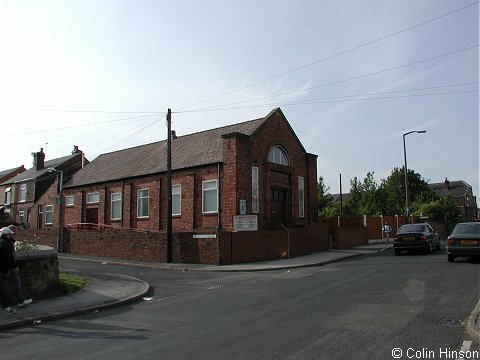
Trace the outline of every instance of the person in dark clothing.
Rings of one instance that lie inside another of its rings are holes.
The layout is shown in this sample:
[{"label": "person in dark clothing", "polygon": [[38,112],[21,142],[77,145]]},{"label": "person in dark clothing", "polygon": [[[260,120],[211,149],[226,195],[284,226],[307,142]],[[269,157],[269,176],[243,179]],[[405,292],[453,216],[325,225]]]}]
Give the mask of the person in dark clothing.
[{"label": "person in dark clothing", "polygon": [[19,301],[18,306],[20,308],[32,303],[32,299],[26,299],[23,294],[20,280],[18,274],[20,270],[15,260],[15,249],[14,245],[15,241],[13,237],[14,233],[8,226],[1,229],[0,242],[0,298],[2,307],[5,315],[10,315],[17,311],[10,306],[5,290],[5,280],[9,280],[11,286],[14,291],[18,301]]}]

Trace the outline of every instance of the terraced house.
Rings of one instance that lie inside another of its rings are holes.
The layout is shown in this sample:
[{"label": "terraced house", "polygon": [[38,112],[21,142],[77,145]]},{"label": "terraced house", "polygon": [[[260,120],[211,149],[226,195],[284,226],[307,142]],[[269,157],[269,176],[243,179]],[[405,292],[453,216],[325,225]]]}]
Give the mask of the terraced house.
[{"label": "terraced house", "polygon": [[[172,164],[172,202],[173,262],[224,264],[290,257],[327,249],[327,230],[317,222],[317,156],[306,152],[281,110],[277,108],[262,118],[178,137],[173,131],[171,142]],[[167,140],[101,155],[75,174],[62,190],[61,238],[61,250],[66,252],[132,259],[166,261],[167,183]]]}]

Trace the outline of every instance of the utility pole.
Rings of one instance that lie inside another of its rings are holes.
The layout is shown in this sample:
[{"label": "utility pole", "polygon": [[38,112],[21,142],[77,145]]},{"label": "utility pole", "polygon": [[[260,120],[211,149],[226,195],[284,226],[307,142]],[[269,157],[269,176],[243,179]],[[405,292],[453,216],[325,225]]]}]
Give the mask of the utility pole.
[{"label": "utility pole", "polygon": [[167,114],[167,169],[167,192],[168,196],[167,207],[167,222],[166,226],[167,230],[167,263],[173,263],[172,226],[172,200],[171,177],[171,109],[168,109]]}]

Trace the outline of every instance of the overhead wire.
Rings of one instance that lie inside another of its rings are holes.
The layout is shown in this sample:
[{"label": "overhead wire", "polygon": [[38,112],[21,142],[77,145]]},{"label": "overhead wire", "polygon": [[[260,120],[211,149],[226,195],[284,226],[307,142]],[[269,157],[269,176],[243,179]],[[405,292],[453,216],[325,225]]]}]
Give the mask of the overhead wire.
[{"label": "overhead wire", "polygon": [[[356,80],[367,77],[411,66],[419,64],[425,62],[438,59],[444,57],[479,47],[479,43],[471,46],[435,56],[419,60],[405,64],[389,68],[376,71],[361,75],[322,84],[296,90],[283,93],[260,98],[247,100],[233,104],[235,104],[250,102],[288,95],[328,86],[335,85],[346,82]],[[182,110],[184,111],[173,111],[174,113],[191,112],[196,112],[194,111]],[[220,105],[216,107],[226,106],[224,105]]]},{"label": "overhead wire", "polygon": [[232,94],[252,87],[269,81],[292,73],[331,59],[373,44],[395,36],[400,34],[422,26],[466,9],[479,3],[480,1],[474,2],[464,6],[427,20],[378,38],[339,52],[312,62],[281,73],[233,90],[221,94],[193,104],[179,108],[176,112],[198,105],[227,96]]}]

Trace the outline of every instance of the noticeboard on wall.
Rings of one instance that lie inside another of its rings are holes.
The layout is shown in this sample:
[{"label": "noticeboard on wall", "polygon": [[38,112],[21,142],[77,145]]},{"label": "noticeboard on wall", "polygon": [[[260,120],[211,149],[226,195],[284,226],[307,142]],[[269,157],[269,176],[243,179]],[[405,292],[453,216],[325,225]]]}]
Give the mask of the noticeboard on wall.
[{"label": "noticeboard on wall", "polygon": [[234,216],[233,217],[233,230],[236,231],[258,231],[258,219],[257,215],[236,215]]}]

